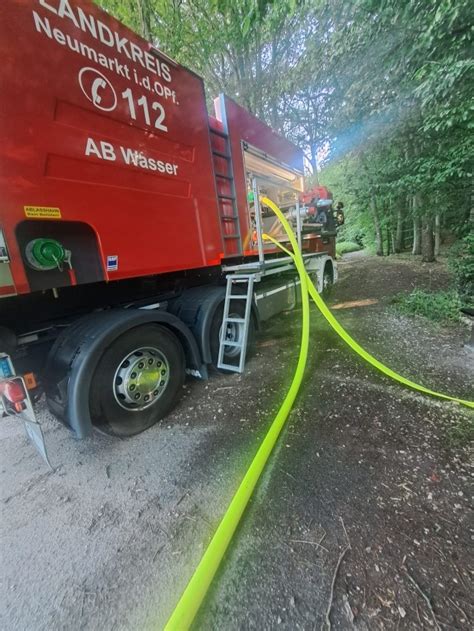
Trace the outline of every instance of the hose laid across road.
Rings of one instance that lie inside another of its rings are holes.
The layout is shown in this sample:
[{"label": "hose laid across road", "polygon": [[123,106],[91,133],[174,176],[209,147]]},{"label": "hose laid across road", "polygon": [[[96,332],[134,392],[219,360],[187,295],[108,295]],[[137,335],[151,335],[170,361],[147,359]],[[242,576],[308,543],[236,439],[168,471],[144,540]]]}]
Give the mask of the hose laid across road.
[{"label": "hose laid across road", "polygon": [[470,408],[474,408],[474,401],[465,400],[460,398],[437,392],[414,382],[402,376],[383,364],[364,349],[349,335],[336,319],[326,305],[311,281],[308,277],[308,289],[311,297],[322,314],[335,331],[355,352],[378,370],[394,380],[410,388],[431,396],[446,400],[455,402]]},{"label": "hose laid across road", "polygon": [[474,402],[436,392],[405,378],[384,365],[361,347],[345,330],[334,317],[318,293],[306,271],[303,259],[292,230],[282,212],[270,199],[263,197],[262,202],[276,214],[288,236],[293,252],[289,251],[269,235],[263,235],[293,258],[301,283],[302,317],[301,343],[297,366],[288,392],[279,410],[241,482],[203,556],[175,608],[165,627],[165,631],[186,631],[192,623],[203,601],[263,470],[290,412],[302,382],[307,359],[309,343],[309,294],[324,317],[340,337],[360,356],[384,374],[408,387],[426,394],[474,408]]},{"label": "hose laid across road", "polygon": [[186,631],[191,624],[206,594],[256,485],[290,412],[302,382],[307,359],[309,343],[309,304],[306,269],[291,228],[281,212],[278,208],[276,213],[286,232],[295,253],[295,263],[301,283],[302,295],[302,322],[300,351],[296,368],[291,384],[284,400],[222,519],[202,558],[165,627],[165,631]]},{"label": "hose laid across road", "polygon": [[[410,388],[431,396],[455,402],[467,407],[474,408],[474,401],[470,401],[431,390],[404,377],[386,366],[363,348],[353,339],[335,318],[319,294],[307,273],[307,285],[309,293],[316,306],[333,329],[349,346],[354,351],[366,361],[378,370],[394,380]],[[285,248],[270,235],[264,235],[264,238],[271,241],[295,260],[302,254],[295,251],[294,254]],[[262,202],[269,207],[280,217],[281,212],[278,208],[270,199],[263,197]]]}]

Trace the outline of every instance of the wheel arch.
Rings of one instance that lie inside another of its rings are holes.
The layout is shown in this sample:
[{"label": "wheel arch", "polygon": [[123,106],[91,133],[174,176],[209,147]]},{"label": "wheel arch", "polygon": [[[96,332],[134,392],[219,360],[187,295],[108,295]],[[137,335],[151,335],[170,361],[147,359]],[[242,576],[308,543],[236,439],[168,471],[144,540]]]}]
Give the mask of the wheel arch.
[{"label": "wheel arch", "polygon": [[[192,332],[198,344],[203,361],[207,364],[212,364],[211,341],[211,327],[214,316],[218,308],[224,303],[226,290],[226,286],[201,286],[189,289],[183,292],[181,296],[171,302],[169,307],[171,312],[186,324]],[[258,313],[258,309],[253,298],[252,303],[252,316],[254,319],[257,330],[260,328],[260,318]]]},{"label": "wheel arch", "polygon": [[[65,330],[58,338],[52,348],[46,365],[46,386],[48,403],[55,414],[59,416],[80,439],[87,437],[92,431],[92,421],[89,406],[88,394],[95,369],[105,348],[127,331],[145,324],[159,324],[167,328],[176,335],[182,346],[185,353],[187,368],[207,378],[207,368],[202,362],[200,353],[196,340],[187,326],[173,314],[163,311],[150,311],[134,309],[118,309],[86,315]],[[62,399],[57,397],[62,393]]]}]

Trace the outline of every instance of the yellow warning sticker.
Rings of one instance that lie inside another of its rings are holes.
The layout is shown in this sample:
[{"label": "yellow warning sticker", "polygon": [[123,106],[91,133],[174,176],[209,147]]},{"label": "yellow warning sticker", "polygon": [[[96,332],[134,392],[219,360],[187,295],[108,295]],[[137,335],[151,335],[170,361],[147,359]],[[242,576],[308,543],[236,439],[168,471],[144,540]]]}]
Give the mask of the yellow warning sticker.
[{"label": "yellow warning sticker", "polygon": [[50,207],[34,206],[24,206],[24,210],[26,218],[49,219],[61,219],[61,212],[59,208]]}]

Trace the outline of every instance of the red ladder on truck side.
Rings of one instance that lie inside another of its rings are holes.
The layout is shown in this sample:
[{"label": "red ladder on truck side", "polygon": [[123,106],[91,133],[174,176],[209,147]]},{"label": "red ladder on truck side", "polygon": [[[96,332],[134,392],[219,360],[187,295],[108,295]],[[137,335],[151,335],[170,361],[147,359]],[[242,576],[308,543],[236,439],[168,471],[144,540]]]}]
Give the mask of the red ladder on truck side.
[{"label": "red ladder on truck side", "polygon": [[[223,151],[216,150],[212,142],[212,153],[214,157],[225,161],[226,167],[226,173],[219,172],[215,166],[215,175],[220,219],[222,231],[224,252],[224,256],[234,255],[242,255],[242,247],[240,226],[233,173],[233,168],[231,151],[228,133],[210,127],[210,133],[223,139],[225,147]],[[230,194],[220,192],[221,187],[223,181],[227,182],[230,190]],[[231,213],[225,212],[230,205]],[[230,233],[229,226],[231,227]]]}]

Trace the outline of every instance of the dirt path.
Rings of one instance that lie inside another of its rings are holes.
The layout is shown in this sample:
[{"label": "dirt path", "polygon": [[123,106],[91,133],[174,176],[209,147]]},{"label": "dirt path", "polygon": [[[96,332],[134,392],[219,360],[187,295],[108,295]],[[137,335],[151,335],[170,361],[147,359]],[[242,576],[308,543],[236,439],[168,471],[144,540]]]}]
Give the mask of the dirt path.
[{"label": "dirt path", "polygon": [[[389,382],[352,356],[316,316],[312,324],[313,347],[302,394],[198,620],[195,629],[320,629],[327,611],[335,569],[343,549],[351,542],[336,575],[331,615],[333,628],[468,628],[474,619],[470,578],[469,487],[468,448],[453,445],[463,433],[469,416],[456,405],[427,399]],[[188,382],[182,402],[166,422],[131,440],[118,441],[99,435],[78,443],[43,409],[41,416],[56,473],[49,474],[14,421],[1,421],[0,432],[2,451],[1,629],[148,629],[161,627],[190,575],[281,400],[297,353],[299,315],[293,312],[273,321],[263,336],[244,376],[221,376],[207,383]],[[362,344],[391,366],[429,386],[468,397],[474,374],[472,351],[462,346],[469,335],[464,327],[445,329],[397,315],[389,305],[389,295],[415,286],[445,286],[449,280],[442,266],[423,269],[406,261],[354,258],[340,264],[341,280],[332,298],[338,318]],[[367,305],[345,308],[345,303],[358,300]]]}]

